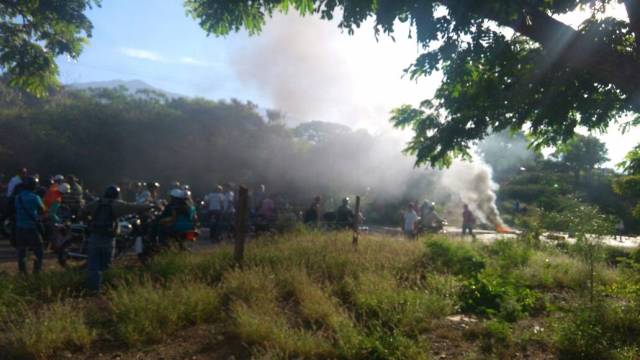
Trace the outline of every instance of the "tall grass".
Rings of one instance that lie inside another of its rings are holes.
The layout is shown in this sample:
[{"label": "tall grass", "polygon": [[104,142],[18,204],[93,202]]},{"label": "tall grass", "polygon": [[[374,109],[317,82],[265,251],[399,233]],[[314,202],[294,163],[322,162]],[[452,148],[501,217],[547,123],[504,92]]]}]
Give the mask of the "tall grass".
[{"label": "tall grass", "polygon": [[[85,274],[77,271],[50,272],[40,277],[24,278],[0,275],[0,331],[6,334],[0,348],[0,357],[51,357],[61,350],[83,349],[96,341],[130,349],[137,349],[168,341],[175,334],[194,325],[211,324],[226,337],[245,345],[255,358],[419,359],[430,357],[429,335],[448,322],[446,316],[464,311],[484,317],[478,326],[485,331],[472,342],[489,356],[507,357],[518,340],[510,333],[522,321],[535,320],[548,315],[547,311],[566,311],[566,307],[547,310],[544,293],[572,293],[570,299],[575,299],[584,287],[587,270],[583,261],[555,249],[543,246],[532,247],[523,242],[503,241],[488,245],[430,236],[423,243],[371,235],[362,238],[357,249],[352,246],[350,233],[295,232],[253,240],[248,244],[242,268],[234,265],[231,245],[223,245],[208,253],[169,253],[158,256],[146,267],[119,267],[109,272],[104,302],[98,306],[76,305],[96,302],[83,293]],[[590,334],[575,339],[560,326],[556,337],[549,337],[547,346],[571,353],[571,343],[583,344]],[[597,265],[601,284],[620,284],[620,273],[603,262]],[[629,339],[621,343],[608,344],[603,353],[633,354],[638,343]],[[583,325],[590,322],[575,314],[562,319]]]},{"label": "tall grass", "polygon": [[113,288],[107,295],[111,305],[111,310],[115,332],[120,340],[131,346],[162,341],[168,336],[185,327],[207,322],[213,322],[222,317],[222,310],[218,290],[186,278],[171,281],[167,284],[161,285],[155,284],[148,280],[133,283]]},{"label": "tall grass", "polygon": [[36,311],[29,311],[25,309],[15,312],[15,316],[10,320],[5,333],[6,339],[5,344],[9,358],[29,358],[46,359],[51,357],[59,351],[75,350],[87,348],[95,338],[96,332],[87,325],[83,308],[71,302],[57,302],[45,306]]}]

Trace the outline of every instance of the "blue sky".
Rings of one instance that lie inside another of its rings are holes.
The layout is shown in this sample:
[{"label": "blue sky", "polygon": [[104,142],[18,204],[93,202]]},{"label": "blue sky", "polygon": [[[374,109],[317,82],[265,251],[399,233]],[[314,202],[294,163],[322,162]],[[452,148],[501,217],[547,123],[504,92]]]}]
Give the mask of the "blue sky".
[{"label": "blue sky", "polygon": [[[207,36],[194,19],[187,17],[181,0],[104,0],[100,8],[93,9],[88,14],[94,25],[93,36],[77,62],[59,58],[61,80],[65,83],[137,79],[171,92],[214,99],[234,98],[253,101],[264,107],[279,108],[287,113],[292,123],[311,120],[335,121],[357,128],[365,128],[374,133],[392,133],[388,120],[390,110],[402,104],[415,104],[432,95],[441,79],[437,76],[415,82],[402,77],[403,71],[419,53],[416,44],[406,36],[408,27],[399,26],[395,42],[383,37],[377,42],[368,23],[352,37],[341,33],[335,23],[312,18],[301,18],[295,14],[280,15],[269,21],[260,37],[250,37],[243,33],[233,34],[223,38]],[[613,128],[601,137],[608,144],[612,165],[619,161],[640,137],[640,129],[623,136]],[[573,26],[579,23],[584,14],[571,14],[561,19]],[[613,9],[623,15],[622,9]]]},{"label": "blue sky", "polygon": [[94,25],[94,34],[77,63],[61,59],[60,63],[61,77],[63,83],[97,81],[119,79],[140,79],[155,86],[171,91],[187,95],[214,98],[240,97],[261,100],[259,94],[252,94],[250,89],[242,88],[235,76],[228,66],[227,56],[228,52],[240,38],[247,38],[243,35],[233,35],[234,40],[206,36],[205,32],[199,27],[196,21],[186,16],[181,0],[108,0],[102,2],[102,7],[91,10],[88,14]]}]

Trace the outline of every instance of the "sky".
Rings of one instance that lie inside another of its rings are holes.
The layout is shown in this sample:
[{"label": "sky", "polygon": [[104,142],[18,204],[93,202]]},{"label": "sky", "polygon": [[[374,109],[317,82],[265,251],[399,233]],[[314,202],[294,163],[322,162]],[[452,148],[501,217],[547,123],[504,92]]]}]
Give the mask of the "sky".
[{"label": "sky", "polygon": [[[390,110],[402,104],[415,104],[432,96],[440,81],[439,75],[414,81],[402,77],[403,71],[420,53],[416,43],[406,37],[410,28],[401,25],[397,30],[396,42],[384,36],[377,41],[368,23],[351,37],[341,32],[334,23],[310,17],[302,18],[295,14],[279,15],[269,21],[261,35],[250,37],[245,33],[231,34],[225,37],[207,36],[195,20],[187,16],[180,0],[108,0],[88,13],[94,27],[93,36],[78,60],[59,59],[61,81],[65,83],[76,83],[115,80],[140,80],[169,92],[212,99],[230,99],[249,100],[265,108],[278,108],[286,112],[291,123],[314,120],[331,121],[345,124],[355,128],[365,128],[373,133],[395,133],[388,121]],[[623,136],[613,128],[601,137],[608,145],[611,160],[607,165],[615,165],[640,139],[640,128]],[[574,26],[584,14],[572,14],[561,19]],[[612,9],[619,16],[625,15],[618,9]]]}]

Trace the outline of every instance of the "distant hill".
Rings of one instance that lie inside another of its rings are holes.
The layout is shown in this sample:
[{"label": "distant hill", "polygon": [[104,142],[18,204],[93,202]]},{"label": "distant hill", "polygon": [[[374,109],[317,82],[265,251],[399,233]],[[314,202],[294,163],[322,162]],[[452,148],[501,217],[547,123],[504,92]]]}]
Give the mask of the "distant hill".
[{"label": "distant hill", "polygon": [[81,90],[93,88],[106,88],[110,89],[122,86],[126,88],[133,94],[140,90],[152,90],[164,94],[170,99],[178,98],[187,96],[170,92],[150,85],[140,80],[111,80],[107,81],[103,81],[79,83],[73,83],[64,85],[68,88]]}]

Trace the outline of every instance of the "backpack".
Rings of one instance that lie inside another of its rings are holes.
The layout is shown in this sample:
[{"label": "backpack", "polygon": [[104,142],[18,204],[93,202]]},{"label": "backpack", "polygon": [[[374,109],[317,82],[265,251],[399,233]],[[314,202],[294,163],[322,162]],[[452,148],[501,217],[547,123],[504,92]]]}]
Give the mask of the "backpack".
[{"label": "backpack", "polygon": [[113,211],[112,202],[100,200],[96,209],[93,214],[92,219],[90,226],[90,231],[96,234],[106,236],[114,236],[116,233],[117,227]]}]

